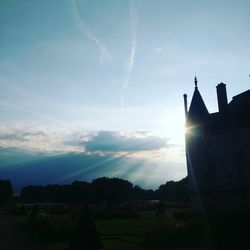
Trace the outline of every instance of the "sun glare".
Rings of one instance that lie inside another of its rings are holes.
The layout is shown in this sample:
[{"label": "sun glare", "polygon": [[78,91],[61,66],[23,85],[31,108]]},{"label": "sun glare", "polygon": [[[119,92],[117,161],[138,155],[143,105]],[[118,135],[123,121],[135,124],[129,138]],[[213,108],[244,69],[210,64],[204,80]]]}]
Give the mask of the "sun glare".
[{"label": "sun glare", "polygon": [[174,144],[180,145],[184,145],[185,139],[185,119],[183,115],[178,111],[176,109],[176,112],[173,112],[168,118],[168,119],[163,120],[160,127],[161,127],[160,131],[159,132],[159,136],[164,137],[168,139],[169,143]]}]

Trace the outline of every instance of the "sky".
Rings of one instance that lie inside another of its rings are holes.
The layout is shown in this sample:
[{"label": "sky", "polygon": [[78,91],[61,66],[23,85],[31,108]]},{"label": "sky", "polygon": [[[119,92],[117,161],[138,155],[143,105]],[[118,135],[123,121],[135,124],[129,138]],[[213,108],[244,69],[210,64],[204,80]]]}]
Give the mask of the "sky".
[{"label": "sky", "polygon": [[[186,176],[186,165],[184,139],[184,121],[183,94],[187,92],[189,104],[195,87],[193,81],[195,74],[198,79],[198,86],[209,112],[217,112],[216,85],[221,82],[226,82],[229,102],[234,95],[249,89],[250,59],[250,2],[246,0],[188,0],[134,0],[129,1],[123,0],[42,0],[0,0],[0,172],[5,170],[5,177],[13,178],[13,169],[32,169],[37,167],[37,161],[46,160],[44,167],[54,168],[49,162],[56,157],[67,157],[71,163],[67,175],[53,181],[77,179],[86,180],[106,175],[126,178],[145,188],[155,188],[169,180],[178,180]],[[32,183],[34,177],[27,171],[28,177],[26,181]],[[85,161],[90,156],[91,162]]]}]

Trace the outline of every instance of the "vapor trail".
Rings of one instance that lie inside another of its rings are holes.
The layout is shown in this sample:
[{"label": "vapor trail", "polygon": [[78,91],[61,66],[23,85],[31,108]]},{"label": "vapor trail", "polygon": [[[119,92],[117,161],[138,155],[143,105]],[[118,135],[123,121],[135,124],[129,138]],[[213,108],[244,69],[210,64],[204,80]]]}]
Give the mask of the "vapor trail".
[{"label": "vapor trail", "polygon": [[55,123],[62,124],[62,122],[51,117],[47,115],[42,114],[38,112],[27,109],[21,106],[15,105],[15,104],[3,101],[0,101],[0,105],[2,105],[18,110],[26,112],[32,114],[36,116],[44,119],[49,120]]},{"label": "vapor trail", "polygon": [[131,25],[130,23],[131,29],[131,34],[132,42],[131,49],[127,63],[125,64],[124,75],[122,82],[121,99],[121,107],[124,107],[124,93],[126,88],[128,87],[129,83],[130,76],[132,71],[135,59],[137,42],[137,34],[138,18],[137,13],[134,7],[131,2],[130,7],[130,19]]},{"label": "vapor trail", "polygon": [[15,35],[22,36],[24,38],[35,41],[35,42],[38,40],[36,39],[32,36],[18,29],[16,29],[12,27],[4,25],[0,25],[0,29],[1,29]]},{"label": "vapor trail", "polygon": [[105,47],[103,43],[96,37],[94,36],[92,32],[82,20],[79,13],[77,5],[75,0],[69,0],[70,4],[71,13],[74,20],[76,26],[82,33],[85,36],[96,44],[100,51],[100,56],[99,61],[101,65],[110,58],[109,52],[108,51]]}]

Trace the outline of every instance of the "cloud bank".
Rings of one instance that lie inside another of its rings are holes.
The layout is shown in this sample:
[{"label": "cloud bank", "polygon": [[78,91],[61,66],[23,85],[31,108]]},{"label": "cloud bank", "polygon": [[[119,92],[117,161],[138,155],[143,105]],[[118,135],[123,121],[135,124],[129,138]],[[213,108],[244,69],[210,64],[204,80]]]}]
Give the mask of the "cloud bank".
[{"label": "cloud bank", "polygon": [[55,128],[35,127],[33,128],[21,126],[11,127],[1,124],[0,125],[0,148],[19,148],[33,151],[37,151],[51,153],[57,153],[80,152],[90,154],[97,154],[119,156],[139,157],[138,153],[140,153],[140,157],[144,158],[153,153],[163,150],[167,150],[169,146],[167,139],[152,135],[149,131],[132,131],[128,132],[114,131],[99,131],[95,132],[87,131],[80,132],[68,131],[64,129]]},{"label": "cloud bank", "polygon": [[154,136],[144,133],[138,132],[128,133],[126,134],[115,131],[101,131],[94,135],[90,141],[86,142],[85,146],[87,151],[93,152],[97,151],[106,152],[124,152],[131,153],[141,151],[149,151],[158,150],[166,147],[167,143],[165,139]]},{"label": "cloud bank", "polygon": [[101,176],[118,177],[130,180],[134,183],[149,187],[155,187],[169,179],[179,179],[184,176],[186,172],[179,148],[174,145],[170,144],[168,140],[154,135],[149,131],[130,131],[126,132],[118,131],[81,131],[76,132],[63,129],[48,127],[28,127],[17,125],[13,127],[2,124],[0,124],[0,174],[3,178],[12,179],[16,190],[20,190],[21,186],[32,184],[38,185],[52,183],[67,183],[77,180],[90,180]]}]

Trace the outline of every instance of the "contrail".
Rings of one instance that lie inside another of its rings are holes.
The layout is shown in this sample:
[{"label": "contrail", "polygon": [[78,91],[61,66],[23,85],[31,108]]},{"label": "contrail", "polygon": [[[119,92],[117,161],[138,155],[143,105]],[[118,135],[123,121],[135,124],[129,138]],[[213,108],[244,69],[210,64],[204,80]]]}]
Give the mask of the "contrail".
[{"label": "contrail", "polygon": [[71,9],[71,13],[74,20],[75,24],[77,27],[82,33],[85,36],[92,41],[95,42],[100,51],[100,56],[99,61],[101,65],[110,58],[109,52],[108,51],[105,47],[103,43],[94,36],[92,32],[82,20],[79,13],[77,5],[75,0],[69,0]]},{"label": "contrail", "polygon": [[24,38],[35,41],[35,42],[38,40],[36,39],[32,36],[28,34],[27,33],[22,31],[18,29],[18,30],[12,27],[4,25],[0,25],[0,29],[1,29],[8,32],[13,34],[15,35],[22,36]]},{"label": "contrail", "polygon": [[64,123],[60,121],[51,117],[40,113],[35,111],[30,110],[20,106],[16,105],[15,104],[3,101],[0,101],[0,105],[2,105],[18,110],[26,112],[34,115],[41,118],[52,121],[52,122],[60,124],[62,124]]},{"label": "contrail", "polygon": [[124,105],[124,93],[129,84],[129,80],[134,63],[135,59],[136,52],[137,38],[137,32],[138,18],[137,13],[134,7],[131,2],[130,6],[130,10],[131,26],[131,32],[132,44],[131,49],[128,60],[125,66],[124,75],[122,82],[122,87],[120,99],[121,101],[121,106],[123,109]]}]

